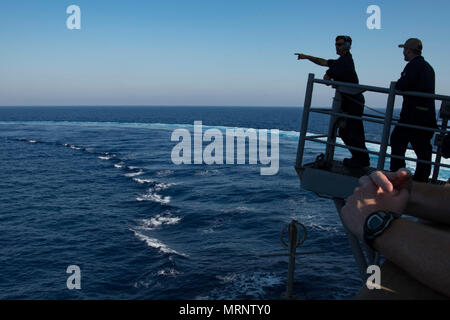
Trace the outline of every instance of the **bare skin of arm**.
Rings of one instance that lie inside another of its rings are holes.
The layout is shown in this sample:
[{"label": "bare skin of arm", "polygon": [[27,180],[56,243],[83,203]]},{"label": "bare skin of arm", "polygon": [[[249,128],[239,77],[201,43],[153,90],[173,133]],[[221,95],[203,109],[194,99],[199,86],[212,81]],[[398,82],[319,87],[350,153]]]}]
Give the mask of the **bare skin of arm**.
[{"label": "bare skin of arm", "polygon": [[374,248],[383,254],[386,258],[405,271],[411,276],[420,282],[450,298],[450,277],[448,273],[450,269],[450,235],[448,232],[437,230],[426,225],[411,221],[407,219],[397,219],[387,230],[374,241]]},{"label": "bare skin of arm", "polygon": [[[408,195],[407,205],[403,208],[403,212],[396,212],[402,213],[423,219],[430,220],[439,223],[450,225],[450,185],[443,186],[413,182],[411,180],[411,172],[404,170],[400,170],[394,173],[376,171],[369,176],[374,184],[380,187],[382,192],[391,193],[397,193],[404,189],[408,190],[409,196]],[[385,210],[392,211],[388,202]],[[363,177],[359,182],[363,183],[367,177]]]},{"label": "bare skin of arm", "polygon": [[[450,277],[447,272],[450,268],[450,232],[439,230],[423,224],[404,219],[396,219],[387,230],[374,241],[374,247],[389,260],[419,281],[433,289],[445,295],[450,297]],[[376,211],[383,210],[402,214],[407,207],[413,206],[413,212],[421,208],[427,208],[429,200],[415,193],[422,191],[421,186],[417,189],[416,184],[412,185],[411,196],[408,190],[410,185],[407,172],[387,174],[380,172],[375,172],[370,177],[366,176],[360,179],[360,187],[356,188],[354,194],[349,197],[341,212],[342,221],[351,232],[360,239],[363,240],[363,227],[367,216]],[[447,207],[439,210],[440,214],[448,211]],[[440,191],[445,190],[446,193],[449,188],[441,187]],[[444,204],[437,203],[432,206],[444,206]],[[414,207],[414,203],[418,203],[418,207]],[[426,212],[431,211],[428,207]]]},{"label": "bare skin of arm", "polygon": [[411,190],[408,204],[405,210],[405,213],[420,218],[430,220],[448,225],[450,225],[450,186],[440,186],[413,182]]},{"label": "bare skin of arm", "polygon": [[294,54],[298,56],[298,59],[296,60],[304,60],[306,59],[320,66],[328,67],[328,61],[325,59],[320,58],[303,54],[301,53],[296,53]]}]

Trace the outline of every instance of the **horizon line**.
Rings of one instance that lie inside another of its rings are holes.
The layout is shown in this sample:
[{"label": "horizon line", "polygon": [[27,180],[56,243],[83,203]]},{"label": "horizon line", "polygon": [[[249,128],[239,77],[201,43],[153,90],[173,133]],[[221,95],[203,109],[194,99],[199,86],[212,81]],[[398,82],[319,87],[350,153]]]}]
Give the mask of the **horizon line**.
[{"label": "horizon line", "polygon": [[[52,108],[61,107],[71,107],[76,108],[78,107],[82,108],[89,107],[218,107],[222,108],[229,107],[252,108],[304,108],[300,105],[287,106],[265,105],[267,106],[261,105],[0,105],[0,108],[25,108],[29,107],[31,108],[48,107]],[[313,108],[318,108],[318,107],[322,108],[327,106],[310,106]],[[376,109],[385,109],[382,107],[370,107]],[[401,108],[401,106],[397,106],[393,108]]]}]

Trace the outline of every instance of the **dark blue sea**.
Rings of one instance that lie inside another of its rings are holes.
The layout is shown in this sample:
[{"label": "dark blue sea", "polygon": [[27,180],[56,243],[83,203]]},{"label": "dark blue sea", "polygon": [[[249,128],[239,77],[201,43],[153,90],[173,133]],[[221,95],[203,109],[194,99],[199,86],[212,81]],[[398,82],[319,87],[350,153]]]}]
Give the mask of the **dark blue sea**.
[{"label": "dark blue sea", "polygon": [[[302,108],[171,107],[1,107],[0,112],[0,299],[278,299],[285,289],[287,274],[287,256],[261,257],[261,255],[284,252],[279,239],[281,229],[294,218],[307,227],[308,236],[300,251],[324,251],[320,254],[300,256],[296,267],[295,290],[301,299],[350,299],[356,294],[362,284],[333,202],[301,189],[294,167]],[[248,128],[280,130],[280,168],[277,175],[265,176],[260,174],[261,165],[174,165],[171,160],[171,151],[177,143],[170,140],[174,129],[192,130],[194,122],[202,120],[204,129]],[[79,266],[81,273],[81,290],[69,290],[66,285],[69,265]],[[312,116],[309,132],[325,132],[329,124],[323,116]],[[307,144],[306,158],[312,161],[323,149],[323,145]],[[378,138],[382,128],[368,125],[366,131],[369,138]],[[337,157],[348,156],[347,151],[337,151]]]}]

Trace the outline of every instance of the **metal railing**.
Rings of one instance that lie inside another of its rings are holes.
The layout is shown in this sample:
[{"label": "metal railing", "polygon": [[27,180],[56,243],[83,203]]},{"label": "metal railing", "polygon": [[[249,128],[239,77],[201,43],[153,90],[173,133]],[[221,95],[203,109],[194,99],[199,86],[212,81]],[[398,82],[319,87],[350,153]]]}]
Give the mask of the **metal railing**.
[{"label": "metal railing", "polygon": [[[387,153],[391,128],[393,125],[438,133],[441,138],[447,133],[447,126],[450,115],[450,96],[432,94],[416,92],[408,92],[396,91],[396,82],[391,82],[390,87],[385,88],[333,81],[315,79],[313,74],[309,74],[306,90],[304,107],[298,145],[295,169],[303,169],[303,157],[306,140],[326,145],[325,158],[325,163],[329,165],[333,162],[335,147],[359,151],[378,156],[377,169],[384,170],[386,157],[411,161],[418,163],[430,164],[434,166],[432,182],[437,182],[440,168],[445,167],[450,168],[450,165],[441,163],[441,147],[438,143],[436,154],[435,161],[425,161],[403,156],[398,156]],[[402,123],[393,118],[395,99],[397,95],[427,98],[442,101],[441,112],[442,124],[436,129]],[[383,128],[381,141],[365,141],[380,146],[378,151],[373,151],[347,146],[343,144],[336,143],[337,121],[341,118],[347,118],[382,124]],[[387,94],[388,96],[384,117],[375,115],[363,114],[359,117],[341,112],[341,93],[355,95],[366,91]],[[346,229],[345,229],[354,258],[363,281],[367,279],[366,269],[369,264],[379,264],[379,254],[364,246],[365,256],[359,240]],[[333,86],[336,90],[331,109],[317,108],[311,108],[313,89],[315,83]],[[307,136],[309,117],[312,112],[329,115],[330,119],[327,135],[319,134]],[[345,203],[343,199],[333,198],[336,208],[340,212]],[[321,140],[326,137],[326,141]]]},{"label": "metal railing", "polygon": [[[326,144],[325,160],[328,165],[333,161],[334,155],[335,147],[345,148],[351,150],[360,151],[378,156],[377,169],[384,170],[386,157],[411,161],[418,163],[430,164],[434,167],[431,181],[436,182],[438,178],[440,168],[445,167],[450,168],[450,165],[441,163],[441,148],[439,145],[437,150],[432,153],[436,155],[435,161],[429,161],[421,160],[404,156],[398,156],[387,153],[389,137],[392,126],[396,126],[435,132],[442,136],[447,132],[448,114],[443,117],[442,123],[437,129],[402,123],[398,120],[393,118],[395,99],[397,95],[425,98],[442,101],[441,112],[450,109],[450,96],[417,92],[406,92],[395,90],[396,82],[391,82],[390,87],[386,88],[334,81],[318,79],[314,79],[314,74],[309,74],[306,90],[304,106],[297,153],[296,164],[296,169],[302,168],[305,142],[310,141]],[[347,118],[382,124],[383,126],[381,141],[365,141],[374,144],[379,145],[379,151],[371,151],[336,143],[336,123],[339,118]],[[341,94],[357,94],[365,92],[373,92],[387,94],[388,96],[384,118],[376,115],[363,114],[362,116],[356,116],[341,112]],[[336,90],[331,109],[317,108],[312,108],[311,104],[314,86],[315,83],[333,86]],[[317,135],[307,136],[307,132],[309,121],[309,115],[314,112],[315,113],[327,114],[331,117],[328,128],[327,141],[321,140],[324,135]]]}]

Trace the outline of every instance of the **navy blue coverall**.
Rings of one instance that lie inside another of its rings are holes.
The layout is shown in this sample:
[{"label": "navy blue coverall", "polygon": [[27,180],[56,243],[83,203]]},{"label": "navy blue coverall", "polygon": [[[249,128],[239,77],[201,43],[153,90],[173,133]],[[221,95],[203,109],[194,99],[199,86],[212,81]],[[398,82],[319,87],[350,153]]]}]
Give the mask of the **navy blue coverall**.
[{"label": "navy blue coverall", "polygon": [[[432,147],[431,142],[434,132],[397,126],[392,131],[390,142],[393,155],[404,156],[409,143],[410,143],[419,160],[431,161],[432,157]],[[407,64],[396,85],[396,89],[402,91],[410,91],[430,93],[435,94],[435,72],[429,63],[425,61],[422,56],[417,56]],[[436,114],[435,109],[435,103],[433,99],[429,99],[409,96],[404,96],[402,108],[399,123],[409,124],[432,128],[437,128]],[[424,182],[428,181],[431,171],[431,165],[427,164],[417,163],[416,170],[413,179],[417,181]],[[392,158],[390,167],[391,171],[395,171],[406,166],[406,161]]]},{"label": "navy blue coverall", "polygon": [[[351,54],[347,53],[339,58],[338,60],[328,60],[328,66],[329,68],[326,73],[331,78],[336,81],[347,82],[359,84],[359,80],[355,68],[354,62]],[[362,120],[359,120],[347,118],[345,128],[339,128],[339,134],[346,145],[367,150],[365,143],[365,134]],[[362,116],[364,109],[365,100],[363,94],[354,95],[342,94],[342,102],[341,107],[342,111],[355,116]],[[352,157],[362,163],[368,164],[370,162],[368,153],[358,151],[350,150]]]}]

